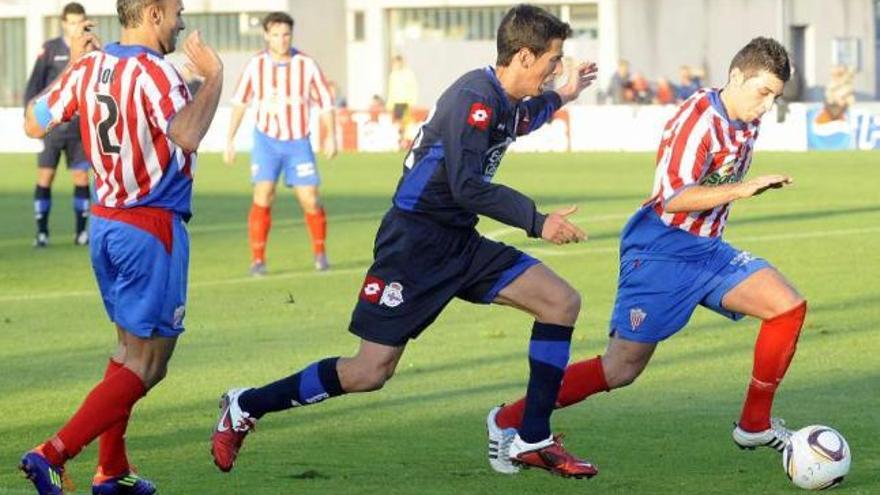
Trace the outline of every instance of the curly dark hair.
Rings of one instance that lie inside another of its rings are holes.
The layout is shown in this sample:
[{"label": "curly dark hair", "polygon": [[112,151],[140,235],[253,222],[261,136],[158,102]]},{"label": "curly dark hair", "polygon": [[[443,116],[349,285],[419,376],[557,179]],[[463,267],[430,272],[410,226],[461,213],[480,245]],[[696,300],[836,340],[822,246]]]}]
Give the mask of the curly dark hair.
[{"label": "curly dark hair", "polygon": [[753,39],[736,54],[731,62],[729,70],[737,68],[748,77],[755,76],[760,70],[765,70],[773,74],[784,83],[788,81],[791,75],[791,67],[788,53],[784,46],[774,39],[765,37],[758,37]]}]

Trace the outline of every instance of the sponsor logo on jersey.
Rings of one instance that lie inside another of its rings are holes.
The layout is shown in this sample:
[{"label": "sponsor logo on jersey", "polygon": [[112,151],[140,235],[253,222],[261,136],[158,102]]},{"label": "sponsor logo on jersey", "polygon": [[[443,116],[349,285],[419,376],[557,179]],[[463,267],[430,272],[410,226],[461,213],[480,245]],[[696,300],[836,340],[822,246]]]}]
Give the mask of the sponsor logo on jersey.
[{"label": "sponsor logo on jersey", "polygon": [[398,282],[392,282],[385,286],[379,304],[392,308],[396,307],[403,303],[404,299],[402,294],[403,290],[403,286]]},{"label": "sponsor logo on jersey", "polygon": [[360,292],[360,299],[361,299],[372,304],[378,304],[385,288],[385,283],[383,280],[368,274],[365,279],[364,283]]},{"label": "sponsor logo on jersey", "polygon": [[647,317],[647,313],[640,308],[632,308],[630,311],[630,319],[631,329],[634,331],[640,326]]},{"label": "sponsor logo on jersey", "polygon": [[491,182],[492,179],[497,172],[501,161],[508,147],[513,141],[513,139],[508,137],[503,141],[492,146],[484,153],[484,167],[483,178],[485,182]]},{"label": "sponsor logo on jersey", "polygon": [[471,105],[469,112],[467,123],[471,126],[481,131],[486,131],[491,121],[492,109],[483,103],[477,102]]},{"label": "sponsor logo on jersey", "polygon": [[717,169],[705,177],[700,181],[700,185],[707,186],[716,186],[726,184],[742,182],[742,172],[737,173],[736,168],[736,157],[730,157]]}]

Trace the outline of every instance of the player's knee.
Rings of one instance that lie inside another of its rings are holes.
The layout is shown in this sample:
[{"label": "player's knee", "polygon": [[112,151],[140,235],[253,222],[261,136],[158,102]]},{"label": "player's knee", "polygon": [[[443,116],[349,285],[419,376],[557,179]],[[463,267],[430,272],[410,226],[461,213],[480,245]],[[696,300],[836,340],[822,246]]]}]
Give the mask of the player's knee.
[{"label": "player's knee", "polygon": [[635,382],[645,367],[638,363],[630,361],[618,361],[608,360],[603,362],[604,366],[604,370],[607,386],[611,389],[621,388],[630,385]]},{"label": "player's knee", "polygon": [[379,390],[384,387],[385,383],[392,377],[395,369],[384,366],[378,366],[373,368],[363,375],[363,387],[362,391],[372,391]]},{"label": "player's knee", "polygon": [[566,325],[574,325],[581,309],[582,300],[580,294],[571,287],[568,287],[555,297],[553,303],[553,312],[559,323]]}]

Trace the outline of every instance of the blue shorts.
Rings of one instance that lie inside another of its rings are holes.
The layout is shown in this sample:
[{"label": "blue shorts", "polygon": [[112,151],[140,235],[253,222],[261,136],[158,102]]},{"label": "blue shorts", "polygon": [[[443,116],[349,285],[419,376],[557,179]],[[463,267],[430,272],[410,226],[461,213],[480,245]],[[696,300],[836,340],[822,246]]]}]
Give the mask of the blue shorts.
[{"label": "blue shorts", "polygon": [[[721,305],[722,299],[727,293],[757,271],[771,266],[767,261],[735,248],[719,239],[705,245],[698,255],[685,256],[668,251],[664,253],[627,249],[631,244],[627,234],[632,233],[628,223],[621,245],[622,254],[619,273],[617,294],[610,321],[610,333],[626,340],[648,343],[657,343],[673,335],[685,326],[699,304],[733,320],[740,320],[744,315],[726,310]],[[683,236],[696,237],[681,230]],[[656,217],[647,221],[653,222]]]},{"label": "blue shorts", "polygon": [[134,208],[122,211],[121,215],[94,207],[90,225],[90,253],[93,267],[106,311],[111,321],[140,338],[163,337],[176,337],[184,331],[183,321],[185,313],[189,251],[189,238],[184,222],[177,214],[151,208]]},{"label": "blue shorts", "polygon": [[415,338],[433,322],[447,304],[455,297],[478,304],[491,304],[502,290],[528,269],[541,262],[510,246],[484,238],[473,228],[454,228],[439,224],[423,216],[392,208],[384,217],[377,233],[374,251],[374,261],[360,290],[359,299],[352,315],[350,331],[368,341],[391,346],[400,346]]},{"label": "blue shorts", "polygon": [[275,183],[283,170],[286,187],[305,186],[316,186],[320,184],[315,157],[308,137],[295,140],[281,140],[275,139],[255,129],[253,133],[253,146],[251,160],[252,183],[269,181]]}]

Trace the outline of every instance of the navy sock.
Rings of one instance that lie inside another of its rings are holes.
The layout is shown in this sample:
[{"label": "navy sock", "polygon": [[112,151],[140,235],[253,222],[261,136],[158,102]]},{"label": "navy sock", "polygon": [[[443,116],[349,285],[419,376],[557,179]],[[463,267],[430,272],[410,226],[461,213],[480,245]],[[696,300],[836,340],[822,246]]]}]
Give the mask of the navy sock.
[{"label": "navy sock", "polygon": [[238,400],[240,408],[252,417],[258,419],[267,413],[318,403],[328,398],[339,396],[345,393],[341,386],[336,368],[338,357],[332,357],[311,364],[299,372],[260,388],[251,389],[241,394]]},{"label": "navy sock", "polygon": [[37,185],[34,192],[34,210],[37,227],[37,232],[48,233],[48,220],[51,207],[51,189]]},{"label": "navy sock", "polygon": [[73,206],[76,222],[76,233],[78,234],[84,230],[85,230],[89,212],[90,197],[89,192],[89,186],[74,186],[73,201]]},{"label": "navy sock", "polygon": [[570,344],[573,327],[536,322],[533,327],[529,350],[530,376],[527,391],[525,409],[521,427],[518,433],[523,440],[530,443],[540,442],[550,437],[550,416],[554,408],[570,353]]}]

